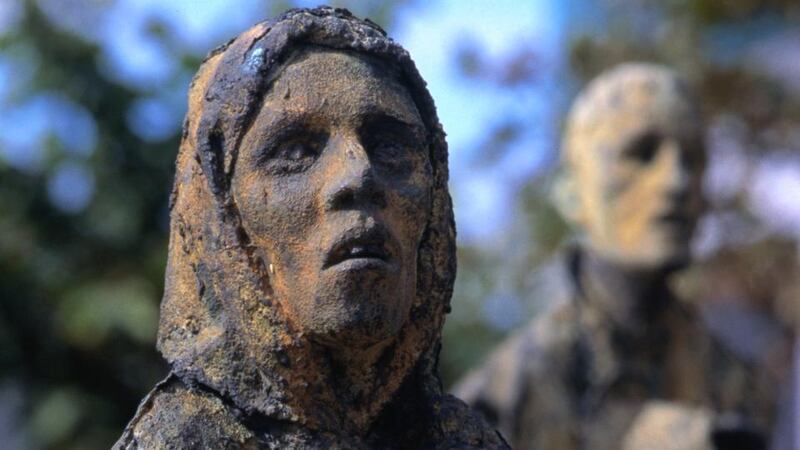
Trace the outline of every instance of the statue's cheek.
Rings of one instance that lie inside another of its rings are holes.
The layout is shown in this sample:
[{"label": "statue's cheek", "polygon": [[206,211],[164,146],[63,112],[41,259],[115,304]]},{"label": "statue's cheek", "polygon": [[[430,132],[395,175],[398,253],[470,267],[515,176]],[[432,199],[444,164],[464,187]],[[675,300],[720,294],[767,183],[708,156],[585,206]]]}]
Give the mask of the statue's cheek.
[{"label": "statue's cheek", "polygon": [[235,192],[237,205],[248,232],[262,239],[294,241],[293,236],[303,236],[307,228],[314,225],[319,219],[317,194],[312,188],[313,183],[305,177],[293,177],[299,179],[288,179],[284,177],[273,177],[255,172],[250,176],[244,177],[236,183]]}]

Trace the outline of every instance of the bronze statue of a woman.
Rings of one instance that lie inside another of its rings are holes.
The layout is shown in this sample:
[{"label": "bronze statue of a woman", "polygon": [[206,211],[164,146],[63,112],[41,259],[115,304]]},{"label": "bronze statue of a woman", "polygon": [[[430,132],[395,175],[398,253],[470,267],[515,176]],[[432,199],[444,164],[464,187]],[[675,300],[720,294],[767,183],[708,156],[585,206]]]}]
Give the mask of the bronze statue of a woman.
[{"label": "bronze statue of a woman", "polygon": [[441,331],[455,276],[455,231],[448,186],[447,148],[434,104],[408,53],[373,23],[356,19],[346,10],[323,8],[290,10],[276,20],[260,23],[211,53],[192,83],[171,204],[171,239],[157,346],[173,370],[146,398],[114,448],[507,448],[501,437],[454,398],[443,393],[436,370]]}]

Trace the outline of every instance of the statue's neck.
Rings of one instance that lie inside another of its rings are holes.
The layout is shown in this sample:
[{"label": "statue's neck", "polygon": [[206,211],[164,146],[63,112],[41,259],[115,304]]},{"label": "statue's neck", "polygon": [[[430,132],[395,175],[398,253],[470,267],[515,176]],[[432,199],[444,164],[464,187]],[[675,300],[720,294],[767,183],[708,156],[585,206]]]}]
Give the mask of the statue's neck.
[{"label": "statue's neck", "polygon": [[289,405],[308,427],[334,433],[361,436],[365,436],[370,430],[413,367],[403,367],[402,364],[391,367],[385,362],[392,359],[394,342],[387,342],[365,349],[335,348],[315,346],[312,357],[318,369],[312,378],[300,383],[289,380],[288,387],[291,392]]},{"label": "statue's neck", "polygon": [[651,325],[658,321],[662,311],[673,300],[667,283],[670,271],[660,269],[648,269],[621,265],[604,258],[588,250],[580,261],[579,274],[579,282],[586,297],[594,306],[599,308],[613,320],[614,324],[635,333],[644,332],[653,328]]}]

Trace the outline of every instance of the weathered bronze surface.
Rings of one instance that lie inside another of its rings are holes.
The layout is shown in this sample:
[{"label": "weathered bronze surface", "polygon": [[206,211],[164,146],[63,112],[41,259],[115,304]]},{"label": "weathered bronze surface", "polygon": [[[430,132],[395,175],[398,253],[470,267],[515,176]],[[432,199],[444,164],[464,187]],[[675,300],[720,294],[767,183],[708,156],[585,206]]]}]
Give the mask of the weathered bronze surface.
[{"label": "weathered bronze surface", "polygon": [[566,251],[541,285],[550,307],[500,347],[485,365],[467,376],[453,392],[484,413],[517,449],[711,449],[715,439],[735,440],[740,448],[760,448],[772,422],[776,383],[750,365],[738,359],[709,334],[690,305],[675,297],[668,286],[669,275],[690,262],[689,242],[702,206],[700,186],[705,160],[698,104],[688,86],[668,68],[647,64],[625,64],[600,76],[578,97],[569,116],[563,142],[563,173],[554,192],[558,207],[579,232],[578,244]]},{"label": "weathered bronze surface", "polygon": [[409,55],[376,25],[355,18],[343,9],[291,10],[273,22],[260,23],[210,54],[192,84],[171,205],[171,238],[158,341],[159,349],[172,366],[172,374],[147,396],[115,448],[507,448],[502,439],[460,401],[443,393],[436,371],[441,329],[449,304],[455,272],[455,231],[447,181],[447,148],[432,100]]}]

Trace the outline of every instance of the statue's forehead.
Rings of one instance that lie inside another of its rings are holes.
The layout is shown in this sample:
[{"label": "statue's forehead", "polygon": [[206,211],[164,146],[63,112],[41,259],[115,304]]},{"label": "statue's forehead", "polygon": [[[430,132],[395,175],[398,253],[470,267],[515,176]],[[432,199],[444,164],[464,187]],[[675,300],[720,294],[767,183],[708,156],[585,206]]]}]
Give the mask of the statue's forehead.
[{"label": "statue's forehead", "polygon": [[347,50],[340,50],[317,46],[305,46],[296,50],[288,60],[284,67],[283,73],[301,74],[310,72],[316,75],[323,73],[328,75],[325,79],[345,75],[350,76],[357,75],[374,80],[396,81],[396,75],[388,64],[377,58],[369,55]]},{"label": "statue's forehead", "polygon": [[694,100],[683,82],[677,78],[654,74],[639,74],[639,76],[626,77],[622,76],[600,83],[592,88],[588,95],[583,99],[581,107],[583,117],[577,118],[580,120],[601,122],[605,119],[612,122],[620,119],[635,122],[655,121],[659,118],[674,120],[690,119],[686,116],[694,109]]},{"label": "statue's forehead", "polygon": [[700,120],[696,102],[684,82],[679,78],[661,73],[619,73],[612,77],[597,80],[579,100],[571,120],[567,138],[568,146],[572,152],[588,151],[605,153],[618,151],[630,140],[645,132],[653,132],[686,140],[695,140],[701,136]]},{"label": "statue's forehead", "polygon": [[406,123],[421,123],[420,115],[406,86],[400,82],[398,72],[382,61],[370,56],[353,52],[312,47],[299,52],[286,63],[274,81],[270,90],[265,99],[265,107],[277,102],[283,107],[308,112],[333,110],[342,113],[387,112]]},{"label": "statue's forehead", "polygon": [[653,95],[647,94],[639,95],[627,93],[624,100],[609,105],[593,112],[593,116],[588,118],[579,129],[579,133],[585,135],[585,139],[594,139],[607,135],[614,135],[622,137],[630,133],[638,133],[648,131],[679,137],[693,137],[700,131],[697,126],[698,118],[692,104],[680,98],[666,98],[661,95]]}]

